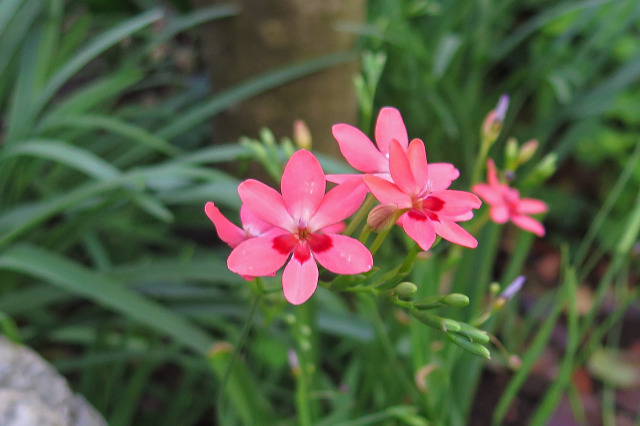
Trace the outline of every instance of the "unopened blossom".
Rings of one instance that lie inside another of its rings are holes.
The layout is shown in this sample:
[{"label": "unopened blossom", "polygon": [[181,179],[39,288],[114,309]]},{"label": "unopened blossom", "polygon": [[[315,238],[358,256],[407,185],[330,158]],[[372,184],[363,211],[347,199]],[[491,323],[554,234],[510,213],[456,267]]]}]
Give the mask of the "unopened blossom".
[{"label": "unopened blossom", "polygon": [[[389,160],[391,142],[395,139],[406,152],[409,145],[407,130],[400,113],[397,109],[390,107],[385,107],[380,110],[375,127],[375,144],[359,129],[348,124],[337,124],[332,127],[332,133],[339,145],[341,152],[348,163],[358,171],[368,174],[374,174],[387,180],[391,180]],[[459,177],[459,171],[450,163],[434,163],[428,165],[432,190],[447,189],[452,181]],[[355,176],[362,179],[362,175],[344,174],[346,175],[327,175],[327,180],[338,183]]]},{"label": "unopened blossom", "polygon": [[393,140],[390,144],[389,166],[392,182],[376,175],[366,175],[363,179],[373,195],[382,203],[394,204],[405,212],[399,217],[398,222],[410,238],[417,242],[421,249],[428,250],[436,240],[436,234],[447,240],[466,247],[475,248],[478,240],[456,223],[473,217],[472,209],[480,208],[481,202],[476,195],[463,191],[451,190],[433,185],[430,175],[432,171],[428,166],[424,143],[420,140],[414,139],[405,150],[399,141]]},{"label": "unopened blossom", "polygon": [[316,157],[308,151],[300,150],[294,153],[285,167],[281,182],[281,193],[256,180],[249,179],[240,184],[238,192],[244,205],[261,220],[273,226],[271,230],[260,236],[243,241],[232,251],[227,261],[230,270],[241,275],[264,276],[273,274],[286,263],[282,278],[283,291],[286,299],[293,304],[300,304],[309,299],[316,289],[318,281],[318,268],[316,261],[331,272],[342,274],[354,274],[369,271],[373,264],[372,255],[364,245],[355,239],[332,232],[335,226],[354,213],[361,206],[367,191],[356,178],[345,181],[325,194],[326,184],[325,176]]},{"label": "unopened blossom", "polygon": [[538,221],[528,215],[542,213],[548,210],[547,205],[540,200],[528,198],[521,198],[517,189],[509,187],[509,185],[502,183],[498,180],[495,164],[492,159],[488,159],[487,164],[487,183],[480,183],[473,186],[472,191],[482,198],[486,202],[490,205],[490,211],[491,219],[498,224],[502,224],[511,221],[517,226],[525,230],[533,233],[539,236],[544,236],[545,232],[544,226]]}]

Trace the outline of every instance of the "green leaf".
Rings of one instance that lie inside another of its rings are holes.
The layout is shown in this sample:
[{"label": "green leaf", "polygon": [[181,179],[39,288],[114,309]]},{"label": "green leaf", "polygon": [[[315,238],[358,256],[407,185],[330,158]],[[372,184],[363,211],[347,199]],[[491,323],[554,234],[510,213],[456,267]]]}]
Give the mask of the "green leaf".
[{"label": "green leaf", "polygon": [[206,332],[170,310],[152,300],[145,298],[121,285],[121,283],[74,262],[58,254],[29,245],[19,245],[11,248],[0,255],[0,269],[9,270],[28,275],[87,299],[120,313],[161,333],[170,336],[183,345],[203,355],[207,354],[214,340]]},{"label": "green leaf", "polygon": [[38,106],[41,107],[48,103],[51,98],[67,80],[92,60],[123,39],[129,36],[150,24],[161,19],[164,15],[160,9],[153,9],[128,20],[94,38],[85,48],[78,52],[60,69],[51,78],[41,94],[39,99]]},{"label": "green leaf", "polygon": [[93,130],[102,130],[125,137],[131,141],[168,155],[174,155],[179,154],[180,150],[163,139],[149,132],[140,126],[134,125],[113,117],[98,115],[88,115],[59,117],[54,121],[50,121],[48,125],[43,127],[41,130],[45,130],[54,129],[58,127],[69,127]]},{"label": "green leaf", "polygon": [[32,156],[55,161],[82,172],[97,179],[105,180],[115,178],[120,175],[120,171],[107,162],[88,151],[58,140],[52,140],[40,139],[26,142],[9,149],[0,157],[0,161],[13,157],[20,156]]},{"label": "green leaf", "polygon": [[127,68],[120,71],[115,72],[101,79],[95,81],[84,86],[73,94],[64,99],[63,101],[51,108],[40,122],[38,126],[38,132],[50,125],[53,127],[58,120],[66,116],[80,115],[98,106],[102,105],[109,100],[120,96],[125,89],[140,81],[144,75],[139,69],[131,68]]}]

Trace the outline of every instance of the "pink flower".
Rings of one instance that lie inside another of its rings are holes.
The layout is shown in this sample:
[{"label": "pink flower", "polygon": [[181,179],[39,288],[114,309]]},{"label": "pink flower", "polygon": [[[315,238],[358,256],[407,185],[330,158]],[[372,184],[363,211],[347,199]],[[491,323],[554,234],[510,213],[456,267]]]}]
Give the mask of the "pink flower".
[{"label": "pink flower", "polygon": [[243,204],[261,220],[273,226],[271,230],[260,236],[242,241],[230,254],[227,263],[230,270],[241,275],[256,276],[271,275],[285,264],[292,255],[283,272],[282,283],[285,297],[291,304],[300,304],[309,299],[316,289],[318,280],[318,269],[316,261],[331,272],[342,274],[354,274],[369,271],[373,264],[372,255],[365,246],[355,239],[335,233],[335,226],[354,213],[361,205],[367,192],[357,179],[347,180],[325,194],[326,180],[320,164],[314,155],[304,149],[294,153],[285,167],[281,182],[282,194],[258,181],[250,179],[240,184],[238,191]]},{"label": "pink flower", "polygon": [[517,189],[511,188],[506,184],[500,183],[498,179],[495,165],[492,159],[487,159],[487,184],[481,183],[474,185],[472,190],[491,206],[490,213],[492,220],[498,224],[502,224],[510,220],[517,226],[525,230],[533,233],[539,236],[545,236],[545,231],[544,226],[538,221],[526,215],[542,213],[547,212],[547,205],[543,202],[539,200],[527,198],[521,198]]},{"label": "pink flower", "polygon": [[[389,162],[390,144],[395,139],[406,152],[409,145],[407,131],[400,113],[397,109],[390,107],[385,107],[380,110],[375,127],[375,137],[377,148],[369,138],[356,127],[346,124],[337,124],[332,127],[332,132],[340,147],[342,153],[348,163],[356,169],[364,173],[377,175],[387,180],[391,180]],[[459,172],[451,163],[436,163],[427,165],[433,190],[444,189],[448,188],[453,180],[459,177]],[[361,175],[327,175],[327,180],[332,182],[340,183],[353,176],[363,177]]]},{"label": "pink flower", "polygon": [[433,183],[430,175],[432,171],[428,166],[424,143],[420,140],[414,138],[406,151],[398,140],[393,140],[390,144],[390,173],[392,182],[378,176],[367,175],[363,178],[373,195],[382,203],[394,204],[400,209],[406,209],[397,222],[411,238],[424,250],[428,250],[434,242],[437,234],[453,243],[472,248],[477,246],[476,239],[456,223],[473,217],[472,209],[478,208],[482,202],[472,193],[447,189]]}]

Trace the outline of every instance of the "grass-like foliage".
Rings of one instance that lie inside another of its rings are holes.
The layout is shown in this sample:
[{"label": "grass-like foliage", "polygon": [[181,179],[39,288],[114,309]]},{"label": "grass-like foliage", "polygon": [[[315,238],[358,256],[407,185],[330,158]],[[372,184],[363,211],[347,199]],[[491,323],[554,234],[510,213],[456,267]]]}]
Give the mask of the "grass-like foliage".
[{"label": "grass-like foliage", "polygon": [[[484,179],[487,157],[495,158],[505,182],[549,204],[544,241],[510,224],[496,224],[487,202],[464,227],[477,239],[478,248],[466,249],[440,239],[425,253],[397,226],[377,234],[364,223],[375,201],[370,195],[344,231],[370,245],[375,267],[366,273],[337,276],[321,268],[318,289],[303,305],[291,306],[282,296],[282,274],[249,282],[227,269],[228,248],[219,242],[202,208],[210,200],[232,219],[240,209],[239,178],[221,164],[259,162],[276,181],[299,140],[278,142],[268,130],[234,144],[209,146],[209,119],[227,108],[280,85],[354,58],[353,52],[338,53],[270,71],[213,96],[198,68],[176,65],[175,50],[195,51],[195,28],[242,12],[230,3],[180,13],[161,8],[118,14],[64,0],[0,0],[0,332],[36,349],[49,359],[112,425],[295,424],[328,426],[508,424],[524,384],[531,378],[555,330],[564,330],[563,350],[545,390],[513,424],[547,424],[563,400],[568,399],[575,419],[587,422],[574,374],[587,369],[601,383],[599,413],[606,425],[616,422],[615,390],[626,383],[610,371],[626,311],[638,304],[637,240],[640,233],[640,145],[637,136],[640,95],[634,85],[640,75],[640,47],[635,43],[640,7],[636,1],[591,0],[582,2],[370,0],[366,23],[341,23],[337,29],[361,34],[362,73],[355,78],[363,133],[372,136],[379,108],[390,104],[402,112],[410,136],[424,139],[430,163],[451,162],[461,170],[453,189],[467,190]],[[553,285],[522,306],[509,285],[527,275],[526,286],[541,287],[532,258],[543,250],[554,251],[561,260]],[[505,92],[512,98],[506,115],[487,128],[486,116]],[[343,161],[317,154],[325,173],[352,173]],[[570,185],[574,170],[599,170],[589,182],[595,189],[585,193],[583,184]],[[483,376],[503,378],[501,386],[489,389]],[[479,406],[480,391],[492,394],[488,408]],[[586,308],[581,302],[588,282],[593,291]],[[512,137],[538,140],[540,144],[518,144]],[[557,162],[559,173],[549,180]]]}]

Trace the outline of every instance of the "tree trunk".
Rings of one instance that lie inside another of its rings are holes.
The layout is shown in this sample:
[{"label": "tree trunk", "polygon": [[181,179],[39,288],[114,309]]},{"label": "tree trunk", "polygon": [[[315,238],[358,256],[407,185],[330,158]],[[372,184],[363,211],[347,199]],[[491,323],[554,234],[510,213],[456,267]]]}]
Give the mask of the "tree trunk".
[{"label": "tree trunk", "polygon": [[[354,43],[353,35],[334,29],[338,22],[361,22],[364,18],[364,4],[362,0],[233,0],[241,10],[238,16],[210,22],[204,29],[205,58],[210,69],[214,94],[262,73],[323,55],[348,50]],[[269,127],[278,139],[291,135],[294,120],[301,119],[307,123],[313,136],[314,149],[335,155],[339,152],[337,144],[331,136],[331,126],[337,122],[357,123],[357,106],[352,80],[358,69],[356,60],[341,64],[291,82],[241,103],[218,115],[214,120],[214,142],[231,142],[243,135],[256,137],[260,128]],[[229,4],[230,0],[193,0],[199,6],[221,3]]]}]

